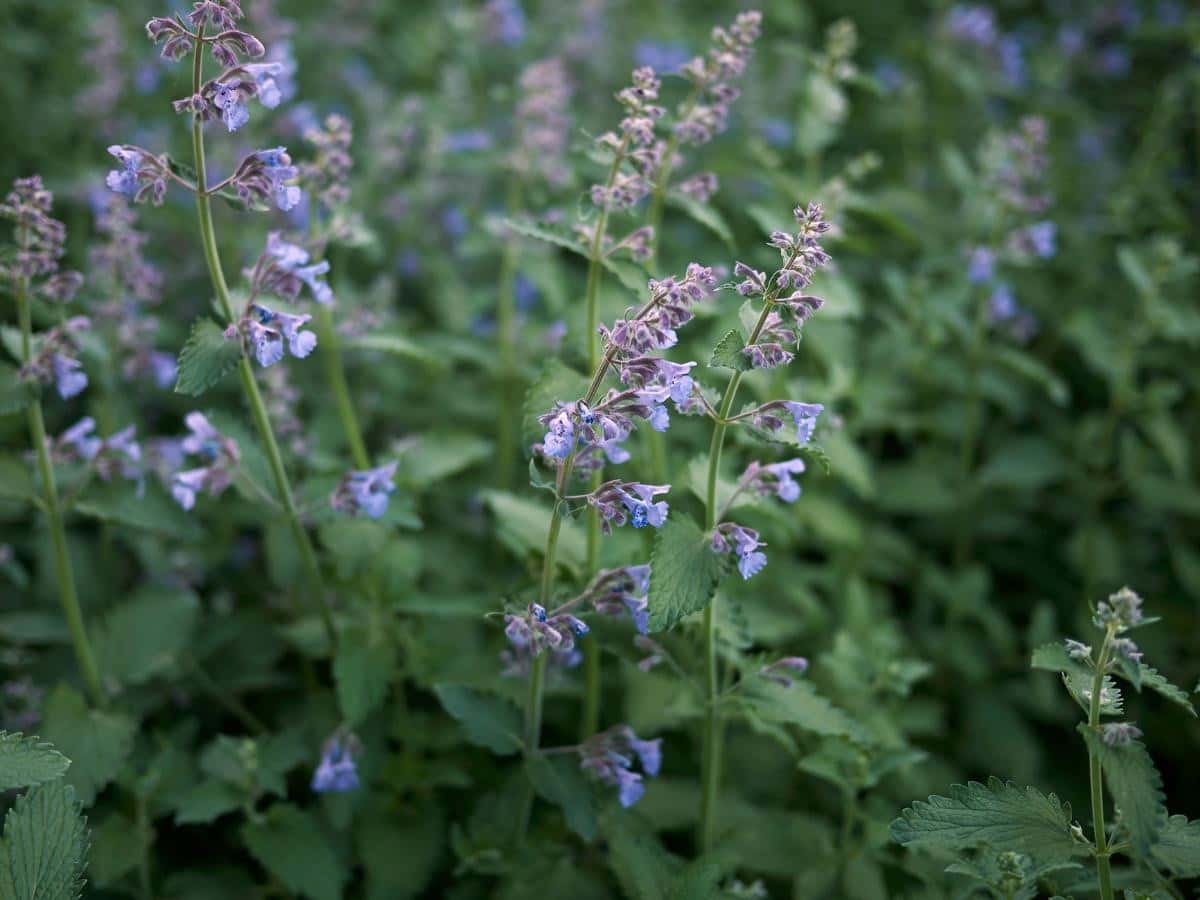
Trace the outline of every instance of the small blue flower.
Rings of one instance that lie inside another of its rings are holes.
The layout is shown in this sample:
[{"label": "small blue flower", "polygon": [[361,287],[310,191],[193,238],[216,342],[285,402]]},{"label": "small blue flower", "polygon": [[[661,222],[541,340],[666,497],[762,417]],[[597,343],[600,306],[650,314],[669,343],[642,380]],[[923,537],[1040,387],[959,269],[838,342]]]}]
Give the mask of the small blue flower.
[{"label": "small blue flower", "polygon": [[263,164],[265,173],[270,182],[277,207],[284,212],[289,211],[299,204],[302,196],[300,188],[286,183],[298,177],[299,171],[291,162],[284,146],[255,152],[255,157]]},{"label": "small blue flower", "polygon": [[51,361],[55,381],[58,392],[63,399],[68,399],[82,392],[88,386],[88,376],[81,371],[83,365],[76,359],[60,354],[55,354]]},{"label": "small blue flower", "polygon": [[994,274],[995,252],[989,247],[980,246],[973,249],[970,254],[968,269],[968,280],[974,284],[982,284],[991,281]]},{"label": "small blue flower", "polygon": [[569,414],[563,409],[551,421],[543,440],[543,447],[547,455],[561,459],[567,458],[573,450],[575,443],[575,432],[574,425]]},{"label": "small blue flower", "polygon": [[239,79],[233,79],[228,82],[214,82],[213,104],[221,111],[222,119],[230,133],[235,132],[249,120],[249,112],[238,88],[241,83]]},{"label": "small blue flower", "polygon": [[326,745],[320,763],[314,772],[311,784],[312,790],[318,793],[342,793],[356,790],[360,783],[352,748],[343,744],[342,739],[334,737]]},{"label": "small blue flower", "polygon": [[801,445],[806,444],[811,440],[818,419],[824,408],[822,404],[811,404],[789,401],[783,404],[793,418],[796,429],[796,439]]},{"label": "small blue flower", "polygon": [[1056,227],[1054,223],[1049,221],[1042,221],[1029,226],[1026,230],[1026,235],[1030,245],[1037,256],[1044,259],[1052,258],[1056,252]]},{"label": "small blue flower", "polygon": [[398,466],[396,461],[374,469],[351,471],[345,475],[331,498],[331,504],[334,509],[352,514],[360,512],[373,519],[381,518],[387,510],[390,496],[395,490],[393,479]]},{"label": "small blue flower", "polygon": [[134,199],[138,191],[138,169],[141,163],[141,153],[118,145],[113,145],[107,148],[109,153],[116,158],[121,165],[120,169],[110,171],[106,177],[106,185],[112,191]]}]

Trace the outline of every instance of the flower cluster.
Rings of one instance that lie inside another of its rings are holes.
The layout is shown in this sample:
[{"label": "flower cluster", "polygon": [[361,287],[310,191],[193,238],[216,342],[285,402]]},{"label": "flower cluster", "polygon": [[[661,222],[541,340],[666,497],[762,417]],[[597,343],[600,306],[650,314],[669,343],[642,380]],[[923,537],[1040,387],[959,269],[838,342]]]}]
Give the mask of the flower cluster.
[{"label": "flower cluster", "polygon": [[552,185],[561,185],[570,180],[571,172],[565,160],[570,126],[567,110],[572,91],[566,68],[561,57],[550,57],[528,64],[519,77],[520,98],[516,108],[517,135],[514,149],[509,157],[509,166],[522,177],[539,176]]},{"label": "flower cluster", "polygon": [[764,497],[773,495],[787,503],[791,503],[797,500],[801,493],[801,488],[793,476],[803,473],[807,467],[800,457],[785,461],[765,465],[756,461],[749,464],[738,483],[738,489]]},{"label": "flower cluster", "polygon": [[610,185],[593,185],[590,193],[593,204],[604,209],[619,210],[634,206],[650,192],[654,176],[662,160],[666,144],[656,139],[655,125],[665,112],[664,108],[656,104],[661,83],[652,68],[640,67],[632,72],[632,85],[619,91],[617,98],[626,113],[620,124],[620,136],[613,132],[605,132],[597,140],[599,147],[613,154],[619,167],[626,157],[634,163],[634,171],[617,171]]},{"label": "flower cluster", "polygon": [[998,71],[1009,87],[1019,87],[1026,82],[1026,66],[1023,46],[1018,36],[1001,32],[997,24],[994,10],[987,6],[963,4],[953,7],[948,11],[943,21],[943,31],[949,40],[971,51],[973,59],[982,55],[994,71]]},{"label": "flower cluster", "polygon": [[690,321],[694,315],[692,308],[695,303],[711,295],[718,281],[712,268],[690,262],[682,279],[670,276],[662,280],[650,280],[649,285],[652,300],[637,317],[618,320],[611,329],[601,326],[600,332],[608,344],[625,354],[640,355],[673,347],[678,341],[676,329]]},{"label": "flower cluster", "polygon": [[1143,622],[1142,598],[1128,587],[1124,587],[1098,604],[1093,619],[1097,627],[1106,629],[1110,628],[1118,634],[1135,627]]},{"label": "flower cluster", "polygon": [[705,143],[726,129],[729,108],[740,92],[731,82],[742,75],[753,52],[753,47],[761,32],[762,14],[757,11],[747,11],[739,14],[730,28],[715,27],[712,33],[713,45],[705,56],[697,56],[683,66],[682,72],[693,84],[695,101],[686,108],[675,126],[675,132],[682,143],[697,145]]},{"label": "flower cluster", "polygon": [[257,151],[244,158],[229,183],[235,188],[239,197],[249,206],[273,201],[277,208],[287,213],[301,202],[302,194],[300,187],[293,183],[299,177],[299,169],[294,165],[284,146]]},{"label": "flower cluster", "polygon": [[[619,725],[594,735],[578,747],[582,770],[603,784],[616,787],[620,804],[627,808],[635,804],[645,793],[643,775],[653,777],[659,773],[661,766],[661,739],[641,740],[628,725]],[[641,767],[641,773],[634,771],[635,762]]]},{"label": "flower cluster", "polygon": [[558,611],[550,615],[541,604],[531,603],[522,614],[505,613],[505,634],[512,647],[520,654],[536,657],[546,650],[561,653],[574,651],[576,639],[584,637],[590,630],[586,623],[568,612]]},{"label": "flower cluster", "polygon": [[77,272],[59,270],[59,261],[64,253],[66,230],[64,224],[50,215],[53,204],[53,194],[45,188],[41,178],[37,175],[15,181],[12,189],[0,205],[0,217],[14,223],[15,252],[0,259],[0,280],[13,284],[37,278],[43,279],[36,287],[37,293],[49,300],[63,302],[71,300],[82,283],[82,276]]},{"label": "flower cluster", "polygon": [[767,556],[758,549],[766,545],[760,539],[760,535],[756,530],[730,522],[723,522],[716,526],[712,535],[711,544],[713,551],[719,554],[734,552],[738,558],[738,569],[743,579],[747,580],[764,568],[767,563]]},{"label": "flower cluster", "polygon": [[621,526],[628,522],[635,528],[642,528],[648,524],[658,529],[665,522],[669,507],[665,501],[654,501],[655,496],[669,492],[671,485],[654,485],[616,480],[612,480],[604,483],[587,495],[587,503],[596,509],[601,519],[601,529],[604,534],[610,534],[614,525]]},{"label": "flower cluster", "polygon": [[387,512],[390,496],[395,490],[394,478],[398,465],[396,461],[373,469],[351,471],[344,475],[331,497],[331,507],[337,511],[353,515],[360,513],[377,520]]},{"label": "flower cluster", "polygon": [[1111,722],[1104,724],[1101,728],[1101,739],[1104,744],[1111,746],[1122,746],[1127,745],[1142,736],[1143,732],[1132,723],[1124,722]]},{"label": "flower cluster", "polygon": [[140,446],[136,440],[136,425],[131,425],[107,438],[95,436],[96,422],[91,416],[82,419],[62,433],[52,444],[51,449],[53,456],[60,460],[83,462],[91,465],[103,480],[108,481],[117,476],[140,483],[143,477],[142,454]]},{"label": "flower cluster", "polygon": [[356,790],[360,785],[356,759],[361,750],[361,744],[354,735],[335,735],[326,741],[323,747],[321,758],[312,778],[311,789],[318,793],[342,793]]},{"label": "flower cluster", "polygon": [[322,127],[309,129],[304,135],[305,141],[313,146],[316,152],[313,160],[300,166],[301,179],[324,211],[336,210],[345,205],[350,198],[349,175],[353,165],[353,159],[350,153],[353,136],[350,121],[339,114],[331,114],[324,120]]},{"label": "flower cluster", "polygon": [[171,489],[173,497],[187,511],[194,507],[197,494],[206,490],[211,496],[218,496],[230,485],[240,460],[240,453],[236,442],[217,431],[201,412],[191,412],[185,418],[185,424],[191,433],[182,440],[180,447],[183,454],[196,456],[205,461],[206,465],[188,470],[175,473],[171,479]]},{"label": "flower cluster", "polygon": [[88,386],[88,377],[82,370],[82,363],[77,359],[78,349],[76,334],[90,329],[90,321],[87,317],[76,316],[55,327],[40,338],[32,357],[19,369],[22,380],[44,384],[54,383],[59,395],[65,400],[80,394]]},{"label": "flower cluster", "polygon": [[120,166],[108,172],[105,182],[110,191],[126,196],[135,202],[143,202],[148,199],[156,206],[161,205],[165,196],[167,180],[171,175],[166,156],[157,156],[137,146],[116,144],[108,147],[109,154],[116,158]]},{"label": "flower cluster", "polygon": [[302,330],[312,317],[307,314],[291,314],[273,310],[261,303],[252,303],[240,322],[240,332],[249,345],[252,353],[261,366],[268,367],[283,359],[286,345],[288,353],[297,358],[306,358],[315,348],[318,339],[313,332]]},{"label": "flower cluster", "polygon": [[642,634],[647,633],[649,621],[648,591],[651,570],[648,564],[600,570],[584,590],[582,597],[584,602],[590,602],[598,614],[610,616],[629,615],[633,621],[637,631]]},{"label": "flower cluster", "polygon": [[286,241],[278,231],[268,233],[266,247],[250,273],[251,290],[255,293],[268,292],[289,300],[296,300],[306,285],[314,300],[324,306],[334,302],[333,291],[323,278],[331,270],[328,261],[310,262],[310,253],[302,247]]},{"label": "flower cluster", "polygon": [[818,418],[824,409],[823,404],[813,404],[794,401],[770,401],[749,411],[744,415],[749,418],[753,425],[775,436],[786,427],[785,416],[791,419],[795,432],[795,441],[800,445],[806,445],[812,438]]}]

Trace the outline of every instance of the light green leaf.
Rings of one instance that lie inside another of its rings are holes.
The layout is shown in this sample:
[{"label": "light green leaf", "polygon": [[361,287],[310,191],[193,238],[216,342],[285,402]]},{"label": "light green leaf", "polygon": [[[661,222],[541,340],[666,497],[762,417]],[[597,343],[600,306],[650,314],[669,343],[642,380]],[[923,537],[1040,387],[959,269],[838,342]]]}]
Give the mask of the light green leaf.
[{"label": "light green leaf", "polygon": [[992,347],[991,352],[993,361],[1017,374],[1037,383],[1043,387],[1051,401],[1059,406],[1064,406],[1070,398],[1070,391],[1066,382],[1038,359],[1019,349],[997,345]]},{"label": "light green leaf", "polygon": [[648,291],[648,276],[646,272],[640,265],[624,260],[619,260],[608,257],[603,257],[600,262],[601,266],[616,277],[620,284],[639,297],[646,296]]},{"label": "light green leaf", "polygon": [[440,811],[435,807],[417,808],[410,813],[388,809],[356,821],[356,844],[366,872],[366,900],[409,900],[422,894],[437,870],[438,861],[445,842],[445,827]]},{"label": "light green leaf", "polygon": [[34,736],[26,737],[21,734],[0,731],[0,792],[8,790],[33,786],[58,778],[65,773],[70,765],[70,760],[48,743]]},{"label": "light green leaf", "polygon": [[190,516],[155,483],[147,483],[143,494],[139,497],[133,485],[126,483],[100,483],[92,485],[74,505],[75,511],[86,516],[142,530],[173,537],[188,542],[196,542],[203,539],[204,531],[194,518]]},{"label": "light green leaf", "polygon": [[98,663],[106,677],[128,685],[140,684],[175,667],[192,637],[198,614],[198,602],[196,596],[185,589],[151,589],[140,591],[130,600],[112,609],[95,630],[93,635]]},{"label": "light green leaf", "polygon": [[626,813],[605,819],[604,831],[609,847],[609,864],[627,900],[668,900],[680,867],[677,862],[661,845],[657,838],[647,826],[633,815]]},{"label": "light green leaf", "polygon": [[44,711],[43,735],[73,762],[63,779],[74,787],[80,802],[86,806],[92,803],[98,791],[114,779],[131,750],[137,724],[125,714],[88,709],[83,697],[67,684],[60,684],[48,697]]},{"label": "light green leaf", "polygon": [[[513,554],[522,559],[543,554],[551,516],[551,508],[535,501],[501,491],[485,491],[482,496],[485,503],[495,517],[498,538]],[[568,520],[562,523],[557,550],[558,563],[573,573],[579,573],[585,557],[585,542],[583,533],[575,522]]]},{"label": "light green leaf", "polygon": [[778,725],[790,725],[815,734],[846,737],[864,740],[866,736],[861,726],[846,713],[834,706],[828,699],[817,693],[816,689],[809,681],[797,681],[787,687],[762,677],[755,677],[747,680],[739,707],[759,720]]},{"label": "light green leaf", "polygon": [[540,796],[561,808],[569,828],[588,842],[594,838],[598,827],[597,817],[591,786],[580,771],[577,757],[573,754],[566,756],[558,755],[552,757],[537,753],[528,759],[525,766],[527,776]]},{"label": "light green leaf", "polygon": [[709,230],[724,243],[730,254],[736,253],[736,245],[733,234],[728,224],[718,210],[706,203],[701,203],[686,195],[676,192],[671,192],[667,198],[669,203],[680,209],[692,219]]},{"label": "light green leaf", "polygon": [[1148,857],[1167,820],[1162,780],[1144,744],[1135,740],[1122,744],[1110,745],[1103,740],[1098,731],[1080,723],[1078,729],[1083,735],[1091,751],[1099,756],[1103,770],[1105,784],[1119,809],[1121,823],[1129,834],[1131,843],[1141,857]]},{"label": "light green leaf", "polygon": [[179,393],[198,397],[215,385],[238,364],[243,352],[241,341],[237,338],[231,339],[226,337],[222,328],[208,318],[200,318],[193,324],[190,336],[181,351],[178,360],[177,380],[174,390]]},{"label": "light green leaf", "polygon": [[343,632],[339,639],[337,653],[332,667],[339,701],[347,726],[358,726],[383,702],[396,667],[396,649],[385,630],[354,628]]},{"label": "light green leaf", "polygon": [[0,457],[0,498],[5,498],[21,500],[30,500],[36,496],[36,487],[32,477],[32,467],[15,456],[5,455]]},{"label": "light green leaf", "polygon": [[242,840],[253,857],[288,889],[312,900],[340,900],[342,885],[348,876],[336,852],[327,839],[318,820],[314,816],[288,804],[279,803],[272,807],[261,821],[249,822],[241,828]]},{"label": "light green leaf", "polygon": [[742,351],[746,345],[746,339],[739,329],[730,329],[714,349],[708,365],[712,367],[720,367],[744,372],[751,368],[750,361]]},{"label": "light green leaf", "polygon": [[1186,816],[1175,815],[1169,817],[1159,834],[1157,842],[1152,851],[1153,860],[1168,869],[1174,877],[1191,878],[1200,877],[1200,820],[1189,821]]},{"label": "light green leaf", "polygon": [[704,609],[710,602],[719,580],[727,568],[726,556],[713,552],[710,540],[690,517],[677,511],[658,529],[651,558],[651,578],[649,588],[649,630],[653,632],[667,630],[689,615]]},{"label": "light green leaf", "polygon": [[404,455],[399,472],[405,483],[423,489],[437,481],[456,474],[490,458],[493,450],[493,442],[482,437],[465,433],[432,433],[419,438],[414,448]]},{"label": "light green leaf", "polygon": [[891,835],[901,844],[950,850],[969,849],[987,845],[996,850],[1026,853],[1042,861],[1064,860],[1086,853],[1086,844],[1077,841],[1071,834],[1071,808],[1052,794],[1047,796],[1030,787],[1023,789],[992,776],[986,785],[975,782],[952,786],[950,797],[934,795],[927,802],[917,801],[890,824]]},{"label": "light green leaf", "polygon": [[572,233],[566,230],[519,220],[505,219],[503,223],[507,229],[517,234],[546,242],[570,251],[586,258],[590,250]]},{"label": "light green leaf", "polygon": [[1140,680],[1141,686],[1146,687],[1186,709],[1194,718],[1198,715],[1191,702],[1188,694],[1182,689],[1172,683],[1151,666],[1139,663]]},{"label": "light green leaf", "polygon": [[521,715],[515,706],[503,698],[488,695],[466,686],[442,683],[434,686],[434,691],[445,710],[460,723],[469,742],[489,749],[500,756],[518,752],[523,745]]},{"label": "light green leaf", "polygon": [[440,368],[444,365],[440,358],[416,341],[404,335],[383,333],[371,333],[358,336],[348,340],[345,345],[352,349],[384,352],[433,368]]},{"label": "light green leaf", "polygon": [[364,571],[376,560],[389,539],[389,528],[382,522],[368,518],[337,518],[322,524],[319,530],[320,543],[328,551],[328,556],[336,562],[338,579],[345,581],[351,580]]},{"label": "light green leaf", "polygon": [[82,892],[88,847],[87,826],[73,789],[62,780],[35,787],[18,797],[5,818],[3,838],[0,842],[0,900],[75,900]]}]

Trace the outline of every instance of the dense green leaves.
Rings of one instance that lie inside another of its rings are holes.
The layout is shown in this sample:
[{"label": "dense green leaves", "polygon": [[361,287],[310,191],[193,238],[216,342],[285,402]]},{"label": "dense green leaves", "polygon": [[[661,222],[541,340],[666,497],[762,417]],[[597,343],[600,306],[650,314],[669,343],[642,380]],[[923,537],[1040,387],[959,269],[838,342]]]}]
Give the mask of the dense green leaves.
[{"label": "dense green leaves", "polygon": [[579,768],[579,760],[575,754],[550,756],[539,754],[528,758],[526,762],[526,773],[539,796],[560,807],[569,827],[584,840],[591,840],[597,832],[597,815],[591,787]]},{"label": "dense green leaves", "polygon": [[122,684],[135,685],[178,667],[191,639],[199,611],[198,601],[195,595],[185,589],[161,590],[148,588],[108,613],[94,634],[98,664],[107,677]]},{"label": "dense green leaves", "polygon": [[651,561],[651,576],[649,594],[649,627],[652,632],[668,630],[687,616],[702,610],[707,606],[726,567],[726,559],[713,551],[710,540],[691,519],[684,514],[675,511],[657,531]]},{"label": "dense green leaves", "polygon": [[33,786],[55,779],[67,771],[71,762],[50,744],[32,736],[26,737],[21,734],[0,731],[0,791]]},{"label": "dense green leaves", "polygon": [[249,852],[267,872],[296,894],[314,900],[339,900],[347,874],[334,848],[316,817],[289,804],[280,804],[271,807],[260,821],[249,822],[242,827],[241,834]]},{"label": "dense green leaves", "polygon": [[333,671],[339,701],[346,723],[351,726],[359,726],[366,716],[382,704],[395,668],[396,650],[385,630],[356,628],[341,633],[333,666]]},{"label": "dense green leaves", "polygon": [[434,691],[445,710],[460,723],[468,740],[501,755],[515,753],[522,747],[520,714],[512,704],[501,698],[489,695],[462,685],[440,684],[434,687]]},{"label": "dense green leaves", "polygon": [[64,777],[84,806],[90,806],[97,793],[116,777],[132,746],[137,724],[126,714],[88,708],[82,695],[67,685],[61,683],[47,698],[44,715],[43,734],[73,762]]},{"label": "dense green leaves", "polygon": [[86,822],[72,787],[60,780],[32,788],[17,799],[5,818],[3,836],[0,842],[0,900],[74,900],[81,895],[89,843]]},{"label": "dense green leaves", "polygon": [[240,338],[228,339],[222,328],[210,319],[202,318],[194,323],[189,337],[179,355],[176,386],[176,392],[193,396],[200,396],[215,385],[236,366],[243,353]]},{"label": "dense green leaves", "polygon": [[952,786],[950,796],[932,795],[927,802],[917,801],[891,824],[891,835],[900,843],[912,846],[957,850],[988,846],[996,850],[1026,853],[1043,861],[1064,860],[1084,852],[1084,846],[1071,834],[1071,809],[1053,794],[1046,796],[1031,787],[1022,789],[993,777],[986,785],[975,782]]}]

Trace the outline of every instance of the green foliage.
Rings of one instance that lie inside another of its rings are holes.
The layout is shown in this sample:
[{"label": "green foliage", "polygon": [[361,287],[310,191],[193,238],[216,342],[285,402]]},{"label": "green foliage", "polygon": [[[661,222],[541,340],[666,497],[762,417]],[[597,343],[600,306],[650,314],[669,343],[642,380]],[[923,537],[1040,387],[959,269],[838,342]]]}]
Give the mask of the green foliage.
[{"label": "green foliage", "polygon": [[249,822],[242,827],[241,836],[251,855],[270,875],[296,894],[314,900],[338,900],[342,895],[342,885],[348,876],[334,848],[316,817],[290,804],[280,803],[271,807],[260,821]]},{"label": "green foliage", "polygon": [[737,329],[730,329],[714,349],[708,366],[725,368],[744,372],[752,369],[749,360],[742,351],[746,345],[745,336]]},{"label": "green foliage", "polygon": [[1053,794],[1044,795],[1031,787],[1021,788],[993,777],[985,784],[975,782],[952,786],[950,797],[934,795],[926,802],[918,801],[891,824],[891,836],[903,845],[949,850],[963,850],[987,846],[997,851],[1027,854],[1042,862],[1063,861],[1084,852],[1084,846],[1071,834],[1071,809]]},{"label": "green foliage", "polygon": [[1167,819],[1158,835],[1157,841],[1152,850],[1152,858],[1155,863],[1165,867],[1174,877],[1187,878],[1200,877],[1200,821],[1189,821],[1186,816],[1174,815]]},{"label": "green foliage", "polygon": [[351,726],[358,726],[384,702],[396,663],[396,649],[383,631],[358,627],[341,632],[333,667],[333,673],[339,701],[346,723]]},{"label": "green foliage", "polygon": [[434,692],[448,714],[458,721],[469,741],[501,755],[516,753],[522,747],[520,714],[512,704],[498,697],[490,696],[462,685],[440,684],[434,686]]},{"label": "green foliage", "polygon": [[652,632],[669,630],[686,617],[702,610],[710,603],[717,584],[727,568],[726,558],[713,552],[710,540],[687,515],[674,512],[657,531],[651,561],[651,575],[649,595],[649,627]]},{"label": "green foliage", "polygon": [[1167,820],[1162,780],[1144,744],[1136,740],[1114,745],[1105,742],[1097,732],[1081,724],[1080,729],[1091,751],[1099,756],[1103,768],[1104,782],[1119,810],[1121,823],[1137,853],[1145,858],[1149,856]]},{"label": "green foliage", "polygon": [[3,837],[0,841],[0,900],[76,900],[82,893],[89,843],[86,822],[72,787],[61,780],[33,787],[17,799],[5,817]]},{"label": "green foliage", "polygon": [[93,634],[98,662],[106,677],[124,685],[139,685],[157,676],[170,673],[178,668],[192,638],[199,612],[199,604],[195,595],[183,589],[171,590],[147,588],[110,611]]},{"label": "green foliage", "polygon": [[34,786],[57,778],[65,773],[70,764],[69,760],[48,743],[31,736],[27,737],[21,734],[0,731],[0,791]]},{"label": "green foliage", "polygon": [[210,319],[202,318],[194,322],[190,334],[179,355],[175,392],[192,396],[200,396],[220,382],[238,363],[243,354],[240,340],[227,338],[222,328]]},{"label": "green foliage", "polygon": [[547,756],[539,754],[528,758],[525,765],[527,776],[540,796],[561,808],[568,826],[584,840],[589,841],[595,837],[598,826],[597,815],[591,787],[581,772],[575,756]]},{"label": "green foliage", "polygon": [[90,806],[98,793],[116,777],[131,750],[136,727],[134,720],[122,713],[88,709],[83,696],[66,684],[60,684],[47,697],[44,715],[43,734],[73,762],[63,778],[84,806]]}]

